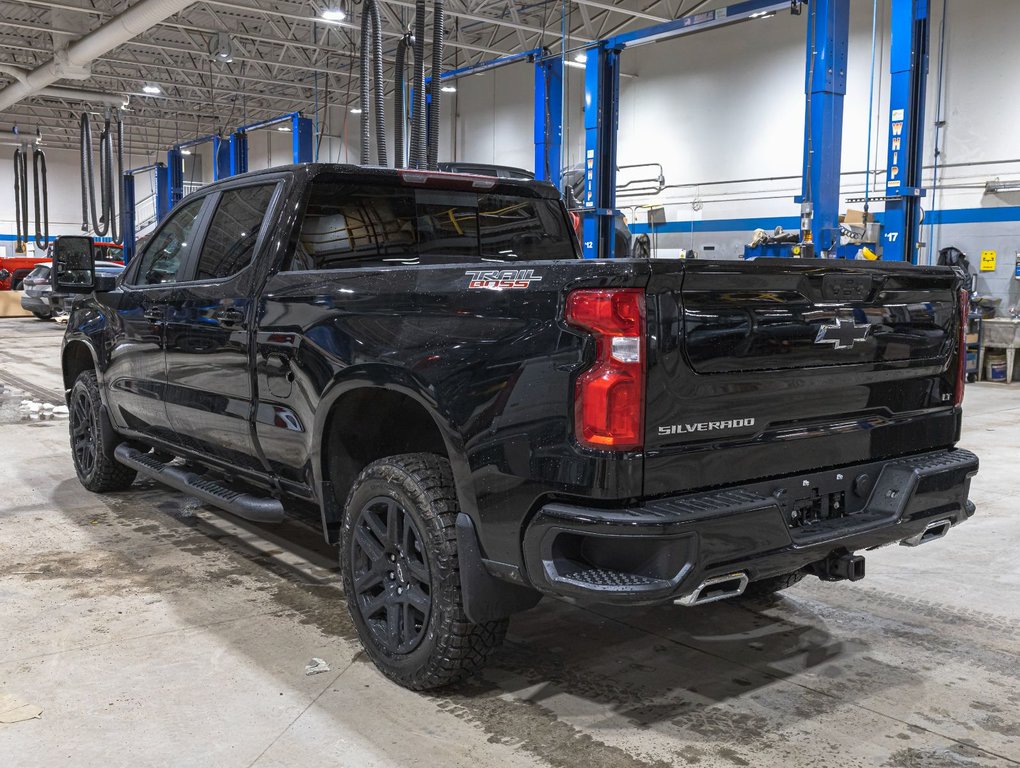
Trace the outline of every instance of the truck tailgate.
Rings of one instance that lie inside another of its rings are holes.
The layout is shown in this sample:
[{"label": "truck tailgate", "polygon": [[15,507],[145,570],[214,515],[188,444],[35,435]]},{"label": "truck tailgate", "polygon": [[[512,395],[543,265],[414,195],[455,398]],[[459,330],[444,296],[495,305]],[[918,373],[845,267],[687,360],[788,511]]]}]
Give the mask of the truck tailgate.
[{"label": "truck tailgate", "polygon": [[848,464],[950,446],[958,435],[959,411],[953,404],[959,324],[959,278],[949,269],[862,262],[759,260],[715,262],[655,262],[648,292],[656,308],[649,351],[646,418],[646,494],[653,495]]}]

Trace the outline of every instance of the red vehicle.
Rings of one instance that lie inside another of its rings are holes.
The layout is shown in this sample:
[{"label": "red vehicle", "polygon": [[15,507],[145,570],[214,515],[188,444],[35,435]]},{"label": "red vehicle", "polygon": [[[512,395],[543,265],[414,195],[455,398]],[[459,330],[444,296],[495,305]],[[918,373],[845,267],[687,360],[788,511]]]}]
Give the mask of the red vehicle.
[{"label": "red vehicle", "polygon": [[[17,255],[9,257],[0,256],[0,290],[20,290],[24,279],[37,265],[50,263],[50,258],[26,255]],[[96,259],[123,263],[123,249],[121,245],[110,243],[96,243]]]}]

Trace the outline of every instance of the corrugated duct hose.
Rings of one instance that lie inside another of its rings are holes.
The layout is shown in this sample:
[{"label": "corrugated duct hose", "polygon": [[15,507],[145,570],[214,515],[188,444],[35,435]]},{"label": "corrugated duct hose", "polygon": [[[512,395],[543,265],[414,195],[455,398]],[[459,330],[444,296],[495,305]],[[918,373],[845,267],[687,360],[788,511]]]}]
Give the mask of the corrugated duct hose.
[{"label": "corrugated duct hose", "polygon": [[[361,28],[360,81],[362,117],[361,126],[361,165],[368,165],[371,161],[371,124],[374,116],[377,150],[377,162],[384,167],[388,161],[386,146],[386,134],[382,50],[382,35],[380,14],[376,0],[366,0],[364,5]],[[369,62],[371,62],[372,85],[370,90],[369,75]]]},{"label": "corrugated duct hose", "polygon": [[414,52],[414,81],[413,85],[414,101],[412,115],[412,130],[408,163],[408,168],[422,168],[426,160],[426,126],[424,117],[426,104],[425,93],[425,77],[424,48],[426,13],[426,0],[415,0],[415,25],[413,42]]},{"label": "corrugated duct hose", "polygon": [[407,50],[412,46],[412,38],[410,34],[405,34],[398,43],[395,58],[394,85],[394,142],[395,146],[394,161],[394,168],[404,168],[404,130],[406,123],[406,111],[404,102],[406,57]]},{"label": "corrugated duct hose", "polygon": [[428,134],[427,167],[431,170],[436,170],[438,166],[438,149],[441,93],[440,78],[442,71],[444,40],[444,0],[434,0],[433,39],[431,81],[431,105],[428,122]]},{"label": "corrugated duct hose", "polygon": [[118,219],[118,210],[123,211],[123,189],[120,181],[123,174],[123,123],[117,118],[116,173],[114,169],[113,134],[111,130],[111,118],[107,113],[100,141],[100,192],[98,214],[95,190],[95,177],[92,153],[92,132],[88,113],[82,113],[80,120],[80,154],[82,209],[82,231],[88,231],[91,220],[92,230],[99,238],[109,234],[114,243],[121,244],[122,234]]},{"label": "corrugated duct hose", "polygon": [[14,150],[14,183],[15,205],[16,235],[16,252],[24,252],[28,234],[28,202],[27,179],[27,159],[26,152],[21,146]]},{"label": "corrugated duct hose", "polygon": [[48,197],[47,171],[45,153],[37,147],[33,147],[34,208],[35,218],[35,245],[40,250],[45,250],[49,244]]}]

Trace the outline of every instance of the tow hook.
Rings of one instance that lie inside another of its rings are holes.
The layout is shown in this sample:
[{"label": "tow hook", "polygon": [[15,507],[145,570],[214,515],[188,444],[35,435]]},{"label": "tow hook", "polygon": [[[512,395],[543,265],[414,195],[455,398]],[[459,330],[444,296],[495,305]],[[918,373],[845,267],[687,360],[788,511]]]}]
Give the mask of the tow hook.
[{"label": "tow hook", "polygon": [[844,580],[859,581],[865,577],[865,558],[861,555],[844,554],[832,553],[826,558],[811,565],[809,570],[820,579],[824,581],[840,581]]}]

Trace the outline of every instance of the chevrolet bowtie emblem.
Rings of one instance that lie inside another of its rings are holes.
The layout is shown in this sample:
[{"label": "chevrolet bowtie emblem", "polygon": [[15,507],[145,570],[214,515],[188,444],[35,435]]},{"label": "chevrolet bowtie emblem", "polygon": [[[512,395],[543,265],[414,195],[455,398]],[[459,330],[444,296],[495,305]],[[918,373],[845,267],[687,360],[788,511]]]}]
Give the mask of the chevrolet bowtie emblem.
[{"label": "chevrolet bowtie emblem", "polygon": [[816,344],[832,344],[835,350],[850,349],[859,342],[865,341],[871,328],[871,324],[858,324],[851,319],[836,317],[833,325],[824,325],[819,328],[815,341]]}]

